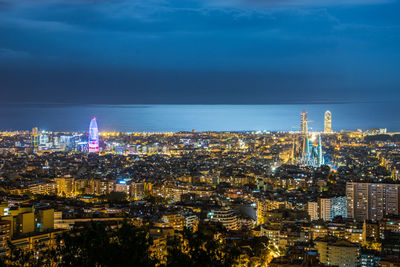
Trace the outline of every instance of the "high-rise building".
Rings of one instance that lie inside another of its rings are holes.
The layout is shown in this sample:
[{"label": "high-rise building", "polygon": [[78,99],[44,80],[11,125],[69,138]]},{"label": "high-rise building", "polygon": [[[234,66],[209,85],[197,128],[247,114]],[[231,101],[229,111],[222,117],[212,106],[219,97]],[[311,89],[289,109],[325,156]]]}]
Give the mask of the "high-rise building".
[{"label": "high-rise building", "polygon": [[136,200],[140,200],[144,198],[145,194],[145,184],[142,182],[133,182],[131,185],[131,191],[130,193],[132,198]]},{"label": "high-rise building", "polygon": [[360,221],[369,220],[376,221],[380,220],[387,215],[399,215],[400,205],[400,184],[369,183],[353,182],[348,182],[346,185],[347,211],[347,217]]},{"label": "high-rise building", "polygon": [[32,127],[31,138],[31,145],[33,148],[37,148],[39,145],[39,138],[40,134],[38,129],[39,128],[35,127],[33,129]]},{"label": "high-rise building", "polygon": [[337,216],[342,216],[340,217],[345,218],[347,217],[347,213],[346,196],[338,196],[330,199],[331,216],[331,220]]},{"label": "high-rise building", "polygon": [[331,219],[331,199],[329,198],[320,198],[318,199],[319,211],[319,218],[324,220],[325,221],[330,221]]},{"label": "high-rise building", "polygon": [[309,215],[311,220],[314,221],[312,220],[317,220],[319,219],[318,204],[317,202],[308,202],[307,211],[308,209],[308,215]]},{"label": "high-rise building", "polygon": [[307,113],[304,109],[301,113],[301,133],[306,134],[308,133],[308,124]]},{"label": "high-rise building", "polygon": [[332,221],[336,216],[340,216],[343,218],[347,218],[346,207],[346,196],[339,196],[337,197],[323,198],[319,198],[317,202],[308,202],[308,213],[311,219],[314,220],[321,219],[325,221]]},{"label": "high-rise building", "polygon": [[332,116],[330,111],[328,109],[325,113],[324,118],[324,133],[331,133],[332,131]]},{"label": "high-rise building", "polygon": [[89,153],[99,153],[99,135],[97,123],[96,118],[95,116],[91,121],[90,123],[89,132],[89,138],[88,143],[89,149]]}]

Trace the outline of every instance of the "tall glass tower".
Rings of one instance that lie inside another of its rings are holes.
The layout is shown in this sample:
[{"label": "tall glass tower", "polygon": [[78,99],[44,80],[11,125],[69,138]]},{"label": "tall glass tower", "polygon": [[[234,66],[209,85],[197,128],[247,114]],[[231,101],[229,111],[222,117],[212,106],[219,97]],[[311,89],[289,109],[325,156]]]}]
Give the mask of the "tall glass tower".
[{"label": "tall glass tower", "polygon": [[301,124],[300,126],[302,135],[303,134],[307,134],[308,132],[308,126],[307,113],[304,109],[301,113]]},{"label": "tall glass tower", "polygon": [[97,123],[96,118],[95,116],[91,121],[90,123],[89,132],[89,138],[88,143],[89,149],[89,153],[99,153],[99,135]]},{"label": "tall glass tower", "polygon": [[324,119],[324,133],[331,133],[332,131],[332,116],[330,111],[329,110],[325,112]]}]

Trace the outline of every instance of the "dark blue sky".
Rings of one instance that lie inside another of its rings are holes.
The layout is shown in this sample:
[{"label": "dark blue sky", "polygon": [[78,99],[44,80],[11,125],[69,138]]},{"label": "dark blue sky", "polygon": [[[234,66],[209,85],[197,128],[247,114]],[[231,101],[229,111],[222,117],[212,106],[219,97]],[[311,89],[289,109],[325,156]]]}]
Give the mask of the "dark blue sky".
[{"label": "dark blue sky", "polygon": [[141,103],[202,103],[206,104],[223,103],[247,104],[276,103],[310,103],[400,100],[400,1],[358,0],[144,0],[0,0],[0,103],[32,102],[130,104]]}]

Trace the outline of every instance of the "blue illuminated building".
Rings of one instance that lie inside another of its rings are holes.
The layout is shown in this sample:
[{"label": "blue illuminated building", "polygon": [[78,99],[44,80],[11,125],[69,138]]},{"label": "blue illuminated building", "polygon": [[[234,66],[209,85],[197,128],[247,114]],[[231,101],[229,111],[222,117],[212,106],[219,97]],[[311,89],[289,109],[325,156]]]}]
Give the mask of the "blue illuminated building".
[{"label": "blue illuminated building", "polygon": [[346,218],[347,216],[347,203],[346,196],[337,196],[339,197],[334,197],[330,199],[331,218],[331,220],[336,217],[339,216],[343,217],[341,218]]},{"label": "blue illuminated building", "polygon": [[312,140],[310,139],[308,135],[305,135],[304,139],[303,140],[303,150],[302,154],[301,163],[302,164],[306,166],[320,167],[320,166],[324,165],[324,159],[321,142],[321,137],[319,134],[318,139],[318,144],[314,145]]},{"label": "blue illuminated building", "polygon": [[96,118],[95,116],[91,121],[90,123],[89,132],[89,139],[88,141],[89,153],[99,153],[99,135],[97,123]]}]

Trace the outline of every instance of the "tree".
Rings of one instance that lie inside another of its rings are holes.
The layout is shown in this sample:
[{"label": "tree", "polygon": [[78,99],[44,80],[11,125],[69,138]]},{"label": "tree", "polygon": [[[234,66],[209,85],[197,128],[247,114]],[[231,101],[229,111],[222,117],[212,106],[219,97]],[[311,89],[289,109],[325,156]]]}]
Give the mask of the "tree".
[{"label": "tree", "polygon": [[10,243],[10,255],[3,260],[0,265],[11,266],[105,266],[141,266],[148,267],[152,266],[179,267],[205,267],[212,266],[223,267],[238,264],[241,256],[247,254],[247,258],[257,258],[257,263],[263,263],[267,251],[268,239],[264,237],[249,239],[243,244],[238,244],[241,242],[225,238],[227,231],[219,224],[201,223],[197,232],[193,233],[187,229],[177,233],[167,241],[167,254],[162,262],[152,256],[152,239],[147,228],[139,228],[124,222],[118,228],[114,229],[103,223],[93,223],[82,229],[76,229],[62,234],[58,239],[54,248],[48,248],[37,253],[33,251],[24,251],[17,248]]},{"label": "tree", "polygon": [[149,202],[154,205],[161,204],[163,204],[167,202],[166,200],[161,197],[150,195],[152,194],[147,194],[144,196],[144,200],[148,201]]},{"label": "tree", "polygon": [[149,254],[149,248],[151,244],[151,240],[148,234],[144,229],[131,226],[124,222],[121,227],[116,230],[111,229],[102,223],[92,223],[89,227],[82,230],[77,230],[70,233],[65,233],[60,239],[57,248],[57,255],[61,255],[58,265],[61,266],[148,266],[154,266],[157,261],[151,258]]},{"label": "tree", "polygon": [[108,202],[114,203],[118,203],[126,201],[127,197],[126,193],[122,192],[118,192],[112,191],[106,197]]},{"label": "tree", "polygon": [[59,237],[55,248],[49,248],[45,249],[38,254],[32,250],[26,251],[17,248],[10,243],[10,255],[4,258],[1,265],[6,266],[87,266],[155,266],[158,262],[150,256],[149,251],[151,240],[146,229],[133,227],[125,222],[117,229],[112,229],[103,223],[92,223],[87,227],[83,229],[77,229],[70,232],[66,232]]},{"label": "tree", "polygon": [[0,266],[32,267],[52,266],[56,266],[56,263],[54,262],[55,254],[53,249],[46,249],[41,253],[37,253],[32,250],[26,251],[17,247],[8,240],[9,255],[5,257],[0,258]]},{"label": "tree", "polygon": [[228,243],[224,238],[216,236],[216,226],[204,223],[199,225],[199,229],[196,233],[186,230],[180,235],[174,236],[167,244],[167,261],[166,266],[203,266],[201,267],[210,266],[231,266],[236,263],[240,254],[238,249],[234,246]]}]

